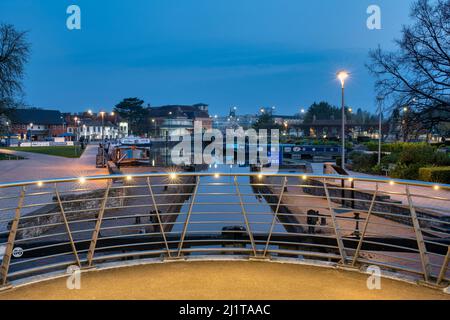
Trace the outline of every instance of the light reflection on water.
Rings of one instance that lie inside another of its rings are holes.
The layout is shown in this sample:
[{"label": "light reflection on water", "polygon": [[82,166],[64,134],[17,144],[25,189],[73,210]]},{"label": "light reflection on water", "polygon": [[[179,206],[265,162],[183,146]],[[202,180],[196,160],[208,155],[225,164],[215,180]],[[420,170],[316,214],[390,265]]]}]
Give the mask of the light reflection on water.
[{"label": "light reflection on water", "polygon": [[[250,177],[246,176],[237,176],[237,183],[242,199],[243,209],[238,195],[233,176],[222,176],[218,177],[210,176],[200,177],[200,184],[192,211],[189,225],[187,231],[211,233],[221,232],[222,228],[228,226],[241,226],[247,228],[244,217],[242,213],[244,208],[252,232],[268,233],[270,229],[273,219],[273,211],[269,205],[263,197],[258,195],[258,191],[250,186]],[[214,173],[250,173],[249,167],[240,167],[235,165],[231,168],[225,165],[218,165],[216,169],[214,165],[205,172]],[[184,215],[179,216],[177,220],[184,220],[189,209],[191,199],[188,199],[180,210]],[[183,228],[183,224],[179,223],[174,225],[173,232],[180,232]],[[281,232],[286,230],[279,224],[275,224],[274,232]]]}]

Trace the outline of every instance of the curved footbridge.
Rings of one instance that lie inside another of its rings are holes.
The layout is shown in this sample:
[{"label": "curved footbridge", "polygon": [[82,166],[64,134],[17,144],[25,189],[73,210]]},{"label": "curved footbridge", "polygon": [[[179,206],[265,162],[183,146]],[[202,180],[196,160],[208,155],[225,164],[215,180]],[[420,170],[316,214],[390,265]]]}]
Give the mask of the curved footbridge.
[{"label": "curved footbridge", "polygon": [[80,289],[67,290],[67,277],[24,286],[0,293],[0,299],[131,299],[194,300],[198,299],[229,300],[268,300],[331,299],[335,300],[346,299],[425,299],[439,300],[450,299],[449,295],[433,289],[421,287],[413,284],[389,279],[381,279],[381,290],[368,290],[367,285],[368,275],[336,269],[286,263],[280,263],[233,261],[206,261],[198,262],[189,262],[161,263],[90,271],[81,274]]},{"label": "curved footbridge", "polygon": [[0,184],[0,299],[449,299],[450,295],[444,293],[450,282],[450,186],[413,181],[401,181],[378,178],[320,175],[245,173],[151,173],[139,174],[65,178]]}]

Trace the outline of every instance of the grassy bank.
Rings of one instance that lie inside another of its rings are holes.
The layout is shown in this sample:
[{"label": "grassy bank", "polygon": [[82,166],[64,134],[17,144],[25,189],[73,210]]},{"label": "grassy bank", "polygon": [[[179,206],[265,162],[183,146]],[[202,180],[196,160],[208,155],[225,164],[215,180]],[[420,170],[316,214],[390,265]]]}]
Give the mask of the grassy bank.
[{"label": "grassy bank", "polygon": [[25,158],[19,156],[13,155],[8,154],[0,153],[0,160],[21,160]]},{"label": "grassy bank", "polygon": [[79,146],[50,146],[42,147],[11,147],[6,149],[12,150],[26,152],[36,153],[49,155],[70,158],[78,158],[82,155],[83,151]]}]

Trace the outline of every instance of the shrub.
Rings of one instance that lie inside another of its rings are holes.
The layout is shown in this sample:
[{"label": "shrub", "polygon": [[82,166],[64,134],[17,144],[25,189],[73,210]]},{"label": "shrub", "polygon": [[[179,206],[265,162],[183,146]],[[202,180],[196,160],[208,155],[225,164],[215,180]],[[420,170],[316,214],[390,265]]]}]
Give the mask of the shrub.
[{"label": "shrub", "polygon": [[368,154],[356,152],[353,152],[349,154],[350,159],[352,160],[353,170],[366,173],[370,173],[372,172],[372,168],[377,164],[378,159],[378,155],[376,154]]},{"label": "shrub", "polygon": [[423,143],[419,143],[415,144],[410,143],[408,144],[404,144],[401,153],[400,151],[400,156],[399,161],[407,165],[412,164],[432,164],[435,158],[435,148],[427,144]]},{"label": "shrub", "polygon": [[436,166],[450,166],[450,154],[448,154],[444,152],[436,152],[432,163]]},{"label": "shrub", "polygon": [[430,167],[420,168],[419,171],[419,179],[425,181],[431,182],[446,183],[450,183],[450,166],[446,166],[448,167]]},{"label": "shrub", "polygon": [[390,176],[394,178],[411,180],[415,180],[419,179],[419,170],[423,165],[419,163],[409,164],[409,165],[402,163],[400,163],[395,166],[395,168],[390,172]]}]

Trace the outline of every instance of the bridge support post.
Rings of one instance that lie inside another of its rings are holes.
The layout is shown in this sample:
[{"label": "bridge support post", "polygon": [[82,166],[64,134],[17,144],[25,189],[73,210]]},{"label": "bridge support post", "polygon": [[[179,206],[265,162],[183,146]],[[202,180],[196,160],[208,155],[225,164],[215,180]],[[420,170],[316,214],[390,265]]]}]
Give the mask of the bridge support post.
[{"label": "bridge support post", "polygon": [[21,191],[19,199],[17,208],[15,210],[15,216],[12,222],[11,228],[9,234],[3,259],[0,271],[1,280],[0,283],[0,287],[7,286],[7,280],[9,268],[10,267],[11,257],[13,253],[14,245],[19,224],[21,214],[21,210],[24,202],[25,194],[25,187],[23,187]]},{"label": "bridge support post", "polygon": [[376,183],[376,186],[374,194],[370,205],[365,223],[363,229],[360,240],[359,240],[357,248],[354,254],[354,257],[351,266],[354,267],[356,263],[362,246],[363,240],[365,236],[369,222],[373,209],[377,195],[379,186],[378,187],[378,183]]},{"label": "bridge support post", "polygon": [[287,177],[284,177],[283,184],[280,193],[278,201],[274,215],[272,221],[271,226],[269,232],[268,238],[266,243],[263,255],[263,257],[266,257],[269,245],[273,231],[276,220],[278,216],[279,209],[282,201],[282,198],[284,194],[287,182]]},{"label": "bridge support post", "polygon": [[195,187],[189,207],[189,208],[185,222],[183,228],[182,234],[181,236],[177,254],[176,259],[180,259],[181,257],[181,252],[183,247],[184,241],[189,223],[193,208],[196,198],[200,181],[200,177],[198,175],[196,178],[196,183]]},{"label": "bridge support post", "polygon": [[87,263],[88,261],[87,267],[90,268],[92,267],[93,259],[96,247],[96,245],[100,231],[104,213],[107,202],[110,189],[111,185],[111,180],[108,180],[107,185],[107,189],[106,187],[105,193],[101,206],[97,219],[95,227],[92,236],[87,256]]},{"label": "bridge support post", "polygon": [[420,255],[421,264],[425,282],[429,282],[431,274],[431,269],[428,255],[427,255],[425,242],[423,236],[420,225],[420,223],[417,217],[416,211],[413,204],[411,195],[408,184],[406,187],[406,192],[414,230]]},{"label": "bridge support post", "polygon": [[253,257],[257,257],[256,247],[251,228],[248,219],[247,214],[239,187],[237,181],[237,176],[234,176],[234,186],[235,184],[237,194],[239,199],[242,212],[245,222],[247,230],[251,244],[253,253]]},{"label": "bridge support post", "polygon": [[61,199],[60,194],[57,187],[57,185],[55,182],[55,192],[60,209],[60,210],[63,220],[69,239],[72,249],[74,255],[78,266],[81,268],[81,264],[77,250],[74,242],[70,228]]},{"label": "bridge support post", "polygon": [[323,182],[324,189],[328,204],[332,222],[333,226],[340,255],[341,255],[341,263],[345,265],[347,258],[346,256],[344,244],[341,237],[335,213],[332,207],[331,201],[328,188],[327,185],[326,179],[324,177]]},{"label": "bridge support post", "polygon": [[150,179],[148,176],[147,181],[147,183],[150,194],[152,199],[153,207],[155,210],[159,226],[161,234],[163,238],[167,252],[168,257],[170,260],[171,256],[170,249],[168,244],[166,236],[160,215],[157,203],[154,196],[153,189],[151,185]]},{"label": "bridge support post", "polygon": [[437,285],[440,285],[444,278],[447,270],[448,269],[448,265],[450,260],[450,246],[448,246],[447,254],[446,255],[444,259],[443,264],[440,271],[437,281]]}]

